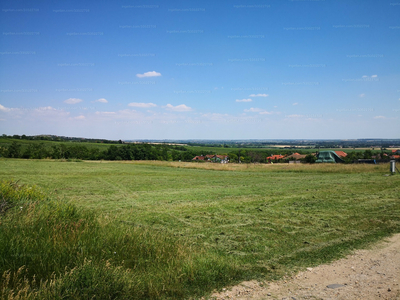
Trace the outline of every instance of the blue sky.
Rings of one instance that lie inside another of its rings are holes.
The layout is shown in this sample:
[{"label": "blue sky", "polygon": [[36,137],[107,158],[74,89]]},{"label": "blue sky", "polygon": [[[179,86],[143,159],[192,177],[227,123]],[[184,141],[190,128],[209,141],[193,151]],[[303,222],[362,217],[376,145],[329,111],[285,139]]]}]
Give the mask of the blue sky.
[{"label": "blue sky", "polygon": [[400,138],[400,0],[360,1],[323,0],[185,1],[2,1],[0,23],[0,134],[47,134],[114,139],[341,139],[364,138]]}]

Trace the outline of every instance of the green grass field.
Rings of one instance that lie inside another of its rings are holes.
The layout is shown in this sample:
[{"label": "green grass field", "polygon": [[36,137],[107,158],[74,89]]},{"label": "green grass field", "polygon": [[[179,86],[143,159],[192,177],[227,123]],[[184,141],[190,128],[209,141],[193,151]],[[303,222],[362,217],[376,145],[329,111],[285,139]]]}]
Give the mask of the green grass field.
[{"label": "green grass field", "polygon": [[[389,173],[389,165],[276,165],[231,165],[161,162],[68,162],[44,160],[24,160],[2,159],[0,163],[0,180],[13,179],[20,183],[38,186],[55,198],[65,202],[70,201],[80,207],[93,211],[102,222],[111,222],[127,228],[143,228],[159,236],[171,236],[173,241],[191,248],[194,252],[203,253],[202,259],[209,257],[224,264],[231,275],[190,290],[184,296],[207,294],[214,288],[248,279],[275,279],[287,273],[333,260],[343,256],[353,249],[363,247],[383,237],[400,231],[400,175],[384,176]],[[164,298],[161,291],[159,298]]]}]

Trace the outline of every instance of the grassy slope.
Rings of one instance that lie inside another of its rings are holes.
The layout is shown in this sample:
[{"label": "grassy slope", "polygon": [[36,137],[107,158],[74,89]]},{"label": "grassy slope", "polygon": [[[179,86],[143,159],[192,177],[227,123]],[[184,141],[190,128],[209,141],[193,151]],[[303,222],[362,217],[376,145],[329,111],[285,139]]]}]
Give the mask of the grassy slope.
[{"label": "grassy slope", "polygon": [[388,173],[389,166],[321,165],[313,166],[265,165],[230,165],[154,162],[108,162],[104,163],[92,162],[73,163],[52,161],[0,160],[0,179],[20,179],[22,183],[36,184],[66,199],[70,199],[79,205],[101,212],[103,216],[128,225],[145,227],[158,232],[168,231],[196,247],[206,249],[229,261],[239,263],[243,272],[242,279],[255,278],[264,275],[273,278],[289,270],[321,263],[340,257],[354,247],[359,247],[388,234],[400,231],[400,176],[381,176]]}]

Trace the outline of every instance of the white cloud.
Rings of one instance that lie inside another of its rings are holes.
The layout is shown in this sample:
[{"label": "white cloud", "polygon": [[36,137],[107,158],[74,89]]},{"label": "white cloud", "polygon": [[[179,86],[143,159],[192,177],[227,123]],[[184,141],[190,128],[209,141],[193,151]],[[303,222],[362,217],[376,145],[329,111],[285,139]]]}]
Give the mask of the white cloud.
[{"label": "white cloud", "polygon": [[101,98],[99,99],[91,102],[93,102],[93,103],[97,102],[102,103],[108,103],[108,102],[105,98]]},{"label": "white cloud", "polygon": [[143,108],[156,107],[157,105],[153,103],[141,103],[131,102],[133,103],[129,103],[128,106],[135,107]]},{"label": "white cloud", "polygon": [[246,112],[252,112],[257,113],[257,112],[262,115],[270,115],[275,113],[273,112],[269,112],[263,109],[259,108],[255,108],[251,107],[253,108],[243,110]]},{"label": "white cloud", "polygon": [[210,119],[218,119],[218,120],[222,118],[222,119],[227,117],[229,116],[228,114],[212,113],[203,113],[205,114],[201,114],[201,118],[202,117]]},{"label": "white cloud", "polygon": [[127,117],[136,116],[140,113],[135,110],[129,109],[126,109],[118,111],[118,115],[119,114],[124,117]]},{"label": "white cloud", "polygon": [[35,109],[35,111],[41,112],[48,111],[56,111],[56,109],[50,106],[46,106],[48,107],[40,107]]},{"label": "white cloud", "polygon": [[361,98],[365,97],[365,94],[363,93],[358,96]]},{"label": "white cloud", "polygon": [[81,115],[76,117],[73,119],[80,120],[85,120],[86,119],[84,115]]},{"label": "white cloud", "polygon": [[94,114],[99,115],[104,115],[105,116],[114,115],[117,113],[115,112],[104,112],[96,111],[96,113]]},{"label": "white cloud", "polygon": [[59,121],[64,120],[70,116],[70,112],[66,111],[62,109],[57,109],[50,106],[46,106],[48,107],[39,107],[35,109],[32,110],[32,113],[24,113],[26,118],[27,117],[40,118],[42,122],[43,121]]},{"label": "white cloud", "polygon": [[270,95],[266,94],[253,94],[249,95],[249,97],[267,97]]},{"label": "white cloud", "polygon": [[82,99],[74,98],[70,98],[66,100],[65,99],[64,103],[69,104],[75,104],[79,103],[83,101]]},{"label": "white cloud", "polygon": [[253,107],[249,109],[246,109],[243,111],[248,112],[260,112],[265,110],[258,108],[253,108]]},{"label": "white cloud", "polygon": [[295,114],[291,114],[293,115],[289,115],[285,116],[288,118],[298,118],[303,117],[303,115]]},{"label": "white cloud", "polygon": [[258,114],[270,115],[274,113],[273,112],[263,111]]},{"label": "white cloud", "polygon": [[155,71],[149,71],[151,72],[147,72],[143,74],[137,74],[136,76],[140,78],[149,77],[154,77],[161,76],[161,73],[159,73]]},{"label": "white cloud", "polygon": [[144,115],[135,110],[129,109],[123,109],[125,110],[113,111],[96,111],[95,114],[94,119],[97,120],[104,120],[125,121],[130,121],[128,122],[134,121],[138,121],[139,119],[137,118],[142,118]]},{"label": "white cloud", "polygon": [[236,102],[252,102],[252,99],[240,99],[242,100],[238,99],[237,98]]},{"label": "white cloud", "polygon": [[7,112],[8,112],[12,109],[7,108],[0,104],[0,111]]},{"label": "white cloud", "polygon": [[386,119],[386,117],[384,116],[375,116],[374,119]]},{"label": "white cloud", "polygon": [[374,79],[372,80],[376,81],[378,77],[378,75],[372,75],[370,76],[364,75],[361,77],[365,80],[370,80]]},{"label": "white cloud", "polygon": [[192,109],[192,108],[187,106],[184,104],[179,105],[175,106],[171,105],[172,104],[167,104],[166,107],[169,110],[173,111],[182,112],[191,111]]},{"label": "white cloud", "polygon": [[291,104],[295,106],[296,105],[298,105],[297,101],[296,103]]}]

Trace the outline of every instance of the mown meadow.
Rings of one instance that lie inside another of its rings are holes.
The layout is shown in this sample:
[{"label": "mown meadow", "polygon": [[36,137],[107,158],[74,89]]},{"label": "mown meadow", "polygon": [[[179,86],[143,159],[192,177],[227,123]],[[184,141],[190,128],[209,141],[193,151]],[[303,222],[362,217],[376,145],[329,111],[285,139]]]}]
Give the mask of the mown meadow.
[{"label": "mown meadow", "polygon": [[0,290],[3,299],[15,297],[19,290],[22,298],[55,299],[65,297],[103,299],[107,294],[109,299],[163,299],[196,298],[210,294],[214,290],[250,279],[277,279],[292,272],[342,257],[353,249],[363,247],[384,237],[400,231],[400,175],[389,175],[389,165],[299,165],[277,164],[272,165],[191,163],[138,161],[123,161],[119,162],[1,159],[0,170],[2,211],[0,217],[0,271],[3,275]]}]

